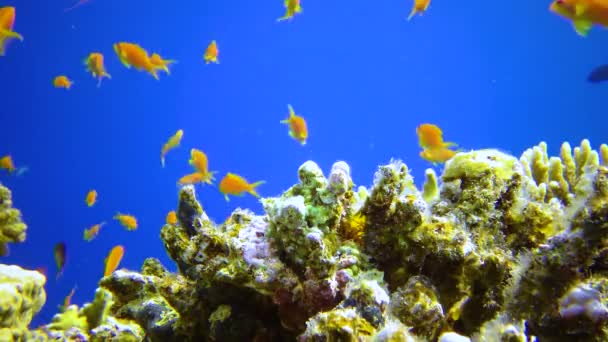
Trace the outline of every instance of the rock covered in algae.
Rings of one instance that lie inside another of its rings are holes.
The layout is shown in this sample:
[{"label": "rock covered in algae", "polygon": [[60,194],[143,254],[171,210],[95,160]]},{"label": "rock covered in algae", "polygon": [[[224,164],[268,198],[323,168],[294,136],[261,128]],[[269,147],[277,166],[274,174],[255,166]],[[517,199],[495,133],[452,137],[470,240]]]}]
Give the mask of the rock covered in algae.
[{"label": "rock covered in algae", "polygon": [[34,315],[39,312],[46,300],[46,294],[44,287],[46,280],[43,275],[35,271],[26,270],[14,265],[6,265],[0,264],[0,339],[5,340],[13,339],[3,339],[8,336],[20,336],[27,328]]},{"label": "rock covered in algae", "polygon": [[8,243],[23,242],[26,237],[26,226],[21,217],[21,212],[13,207],[11,192],[9,189],[0,184],[0,256],[8,255]]}]

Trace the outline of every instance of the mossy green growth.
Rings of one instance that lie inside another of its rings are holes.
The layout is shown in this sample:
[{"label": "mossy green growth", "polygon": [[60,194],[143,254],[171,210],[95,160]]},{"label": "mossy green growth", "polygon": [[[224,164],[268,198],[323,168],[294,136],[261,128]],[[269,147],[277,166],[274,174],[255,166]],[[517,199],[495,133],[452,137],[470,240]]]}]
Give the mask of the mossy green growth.
[{"label": "mossy green growth", "polygon": [[62,312],[55,315],[50,323],[45,327],[50,330],[62,331],[66,331],[74,328],[78,329],[84,333],[88,331],[88,326],[87,317],[80,314],[79,310],[77,305],[71,305]]},{"label": "mossy green growth", "polygon": [[445,181],[457,178],[477,178],[489,175],[492,175],[498,179],[505,181],[510,179],[517,170],[519,163],[516,158],[494,149],[486,149],[463,153],[458,153],[447,162],[442,177]]},{"label": "mossy green growth", "polygon": [[46,300],[46,294],[44,288],[46,278],[41,274],[35,271],[26,270],[14,265],[6,265],[0,264],[0,328],[7,328],[26,329],[32,318],[42,307]]},{"label": "mossy green growth", "polygon": [[104,323],[106,319],[109,314],[110,309],[113,304],[113,298],[112,294],[108,291],[102,288],[98,288],[95,293],[95,297],[93,302],[84,305],[81,310],[80,314],[86,317],[89,329],[93,329],[100,325]]},{"label": "mossy green growth", "polygon": [[423,192],[422,196],[427,203],[431,203],[435,201],[439,198],[439,189],[437,177],[436,172],[432,169],[427,169],[425,172],[425,181],[423,185]]},{"label": "mossy green growth", "polygon": [[23,242],[26,238],[26,232],[27,226],[22,220],[20,211],[12,207],[12,197],[9,189],[0,184],[0,256],[8,255],[9,251],[8,247],[8,243]]},{"label": "mossy green growth", "polygon": [[322,312],[311,318],[307,323],[307,330],[300,336],[299,341],[353,341],[369,339],[376,331],[374,327],[366,320],[360,316],[354,308],[348,308],[344,309],[336,309],[326,312]]}]

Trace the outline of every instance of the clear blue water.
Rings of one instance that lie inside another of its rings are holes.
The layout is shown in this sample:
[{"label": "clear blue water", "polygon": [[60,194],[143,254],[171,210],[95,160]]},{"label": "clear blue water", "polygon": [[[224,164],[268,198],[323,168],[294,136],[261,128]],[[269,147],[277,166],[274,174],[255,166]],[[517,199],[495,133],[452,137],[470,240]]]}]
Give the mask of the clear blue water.
[{"label": "clear blue water", "polygon": [[[11,246],[11,254],[0,262],[48,269],[47,304],[32,325],[48,322],[72,287],[78,285],[73,303],[90,301],[103,270],[103,260],[113,245],[123,244],[127,250],[121,266],[137,271],[146,257],[158,257],[171,271],[175,269],[160,241],[159,232],[168,211],[177,208],[177,179],[190,172],[189,151],[193,146],[208,153],[211,170],[239,173],[252,181],[267,180],[258,190],[263,196],[278,195],[297,181],[297,167],[310,158],[328,172],[334,160],[348,161],[356,184],[370,185],[377,166],[395,157],[406,161],[420,185],[425,168],[433,166],[419,157],[415,127],[424,121],[440,125],[447,139],[466,149],[496,148],[516,154],[544,139],[555,154],[563,140],[576,144],[588,137],[595,148],[606,141],[608,84],[589,84],[584,80],[593,67],[608,62],[608,31],[595,27],[587,38],[578,37],[568,22],[548,12],[549,1],[434,1],[425,15],[406,22],[413,1],[394,0],[376,1],[302,1],[303,13],[290,22],[275,22],[284,13],[281,1],[193,1],[95,0],[67,14],[62,11],[74,3],[70,1],[2,1],[17,8],[15,30],[25,36],[25,42],[13,42],[0,62],[0,155],[11,153],[17,166],[29,166],[29,171],[20,178],[0,173],[0,182],[12,188],[15,206],[21,209],[29,229],[26,243]],[[130,41],[180,62],[172,68],[172,74],[157,81],[147,74],[122,67],[111,46],[118,41]],[[209,216],[221,223],[238,206],[261,212],[261,206],[251,195],[226,202],[215,186],[199,187],[198,196]],[[288,102],[308,121],[310,139],[304,148],[290,138],[280,120],[286,118]],[[92,51],[103,52],[111,78],[98,87],[81,62]],[[160,166],[159,155],[162,144],[180,127],[185,131],[181,147],[168,153],[166,169]],[[63,276],[56,281],[52,246],[61,240],[67,242],[68,260]],[[118,211],[136,215],[141,227],[129,233],[111,218]],[[210,40],[218,40],[220,65],[205,65],[201,56]],[[108,222],[96,239],[88,243],[82,240],[83,229],[101,221]],[[54,89],[50,83],[57,74],[66,74],[76,82],[71,90]],[[83,199],[91,187],[99,192],[98,204],[90,209]]]}]

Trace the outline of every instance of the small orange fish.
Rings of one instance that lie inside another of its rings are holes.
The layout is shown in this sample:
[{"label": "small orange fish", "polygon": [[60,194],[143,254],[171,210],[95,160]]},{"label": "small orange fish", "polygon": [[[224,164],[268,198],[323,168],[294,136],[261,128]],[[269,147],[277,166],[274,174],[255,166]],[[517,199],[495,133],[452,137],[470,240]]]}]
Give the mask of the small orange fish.
[{"label": "small orange fish", "polygon": [[165,165],[165,157],[166,155],[170,150],[175,148],[179,146],[181,142],[184,133],[182,129],[179,129],[174,135],[170,137],[168,141],[164,144],[161,150],[161,164],[163,168]]},{"label": "small orange fish", "polygon": [[154,68],[159,69],[164,71],[168,74],[170,74],[169,65],[177,63],[177,61],[173,60],[166,60],[162,58],[159,54],[155,53],[154,52],[150,58],[150,62],[153,64]]},{"label": "small orange fish", "polygon": [[88,229],[84,229],[83,236],[84,240],[89,241],[93,240],[99,233],[100,229],[107,223],[103,222],[94,225]]},{"label": "small orange fish", "polygon": [[124,254],[124,247],[120,245],[116,245],[118,246],[113,247],[105,260],[104,265],[105,263],[104,277],[105,277],[113,273],[118,267]]},{"label": "small orange fish", "polygon": [[242,196],[246,192],[247,192],[258,198],[260,197],[255,189],[260,185],[265,183],[265,181],[260,181],[250,184],[247,180],[240,176],[232,173],[227,173],[224,177],[220,182],[219,187],[220,192],[224,194],[226,201],[230,201],[228,195]]},{"label": "small orange fish", "polygon": [[604,27],[608,27],[608,1],[604,0],[556,0],[551,3],[549,9],[550,11],[572,21],[575,31],[581,36],[586,36],[594,24],[599,25]]},{"label": "small orange fish", "polygon": [[430,148],[447,147],[457,145],[451,142],[443,142],[443,133],[441,129],[437,126],[433,124],[425,123],[420,125],[416,128],[416,132],[418,136],[419,140],[419,144],[423,149]]},{"label": "small orange fish", "polygon": [[175,211],[171,211],[167,214],[166,219],[166,223],[172,225],[176,225],[177,223],[177,218],[176,213]]},{"label": "small orange fish", "polygon": [[119,221],[121,225],[125,227],[126,229],[131,231],[137,229],[138,225],[136,218],[132,215],[122,214],[119,211],[113,218]]},{"label": "small orange fish", "polygon": [[87,67],[87,71],[91,73],[98,81],[97,87],[99,87],[104,77],[110,79],[111,79],[111,75],[106,72],[104,62],[104,56],[98,52],[94,52],[89,54],[89,55],[84,61],[84,63]]},{"label": "small orange fish", "polygon": [[114,43],[114,50],[117,55],[124,66],[128,68],[132,66],[139,71],[144,70],[154,77],[157,80],[159,80],[157,69],[150,59],[147,51],[137,44],[125,42]]},{"label": "small orange fish", "polygon": [[15,23],[16,12],[15,7],[8,6],[0,8],[0,56],[4,56],[9,42],[13,39],[17,39],[23,42],[23,37],[18,33],[13,31],[14,21]]},{"label": "small orange fish", "polygon": [[61,88],[70,89],[73,83],[68,77],[64,75],[60,75],[60,76],[55,77],[53,81],[53,84],[55,88]]},{"label": "small orange fish", "polygon": [[96,191],[97,190],[90,190],[87,194],[85,200],[86,203],[88,207],[92,207],[96,202],[98,194]]},{"label": "small orange fish", "polygon": [[304,146],[308,137],[308,133],[306,121],[303,117],[296,115],[291,105],[288,105],[289,113],[289,117],[286,119],[280,122],[289,125],[289,135],[298,141]]},{"label": "small orange fish", "polygon": [[60,311],[64,311],[71,305],[71,301],[73,296],[74,295],[77,288],[77,286],[74,286],[70,292],[65,298],[63,304],[60,308]]},{"label": "small orange fish", "polygon": [[203,178],[204,178],[202,174],[198,172],[195,172],[184,176],[178,180],[178,184],[182,185],[191,185],[203,182]]},{"label": "small orange fish", "polygon": [[54,255],[57,268],[57,273],[56,278],[59,278],[63,273],[66,262],[67,257],[67,253],[66,246],[65,242],[60,242],[55,245],[54,250]]},{"label": "small orange fish", "polygon": [[213,171],[209,172],[208,167],[208,159],[205,153],[197,149],[193,148],[191,151],[191,158],[188,163],[195,168],[202,176],[201,181],[212,185],[212,181],[215,180],[214,174],[217,172]]},{"label": "small orange fish", "polygon": [[412,9],[407,19],[408,21],[412,19],[416,14],[420,14],[425,13],[430,4],[431,0],[414,0],[414,4]]},{"label": "small orange fish", "polygon": [[4,169],[11,173],[15,172],[18,169],[16,169],[13,161],[11,156],[9,155],[7,155],[1,158],[0,159],[0,169]]},{"label": "small orange fish", "polygon": [[300,5],[300,0],[285,0],[284,2],[284,6],[286,10],[285,15],[277,20],[278,21],[290,20],[291,19],[297,14],[301,13],[302,9]]},{"label": "small orange fish", "polygon": [[435,164],[440,163],[444,163],[453,157],[453,156],[460,151],[455,151],[450,149],[446,147],[439,147],[435,148],[427,148],[420,152],[420,156],[424,159]]},{"label": "small orange fish", "polygon": [[208,64],[212,62],[218,64],[219,64],[218,55],[219,57],[219,52],[216,41],[214,40],[213,39],[206,49],[205,53],[204,54],[204,59],[207,65]]}]

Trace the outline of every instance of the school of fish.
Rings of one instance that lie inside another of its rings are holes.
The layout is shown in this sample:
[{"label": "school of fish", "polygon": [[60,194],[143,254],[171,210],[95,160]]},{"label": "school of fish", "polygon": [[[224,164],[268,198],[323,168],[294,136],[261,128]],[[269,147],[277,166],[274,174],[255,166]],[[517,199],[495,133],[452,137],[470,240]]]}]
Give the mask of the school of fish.
[{"label": "school of fish", "polygon": [[[549,11],[571,22],[577,34],[586,37],[594,25],[608,27],[608,0],[553,0],[549,6]],[[172,66],[178,62],[173,59],[166,59],[157,52],[150,53],[136,42],[114,42],[113,47],[115,55],[124,67],[147,73],[156,80],[160,80],[159,70],[170,76]],[[424,123],[415,128],[421,150],[419,156],[434,165],[446,162],[461,150],[454,150],[456,143],[443,141],[443,131],[436,124]],[[206,153],[196,148],[191,147],[189,165],[193,168],[192,172],[181,177],[177,182],[180,186],[199,184],[213,185],[217,171],[209,171],[209,160]],[[226,172],[219,182],[218,188],[228,202],[230,196],[242,196],[247,193],[260,198],[256,189],[266,181],[250,182],[238,173]],[[16,10],[13,6],[0,7],[0,56],[5,55],[9,43],[14,40],[24,41],[24,37],[14,30]],[[288,104],[288,116],[279,122],[288,126],[288,135],[302,145],[306,145],[309,135],[307,123],[304,117],[297,114],[292,106]],[[104,54],[98,51],[92,51],[83,60],[86,70],[97,82],[97,87],[101,86],[103,80],[112,78],[105,67]],[[125,253],[125,247],[117,244],[108,253],[103,265],[103,275],[108,276],[118,268]],[[160,156],[161,166],[165,168],[167,155],[170,151],[179,147],[185,132],[180,128],[162,145]],[[67,244],[62,241],[55,244],[54,255],[56,266],[56,278],[62,277],[67,261]],[[290,21],[303,12],[300,0],[284,0],[285,13],[277,21]],[[203,52],[203,60],[205,64],[219,64],[219,48],[216,40],[211,40]],[[0,156],[0,170],[5,170],[10,174],[22,175],[27,170],[27,166],[16,167],[11,155]],[[138,220],[134,215],[117,212],[112,218],[130,232],[138,228]],[[407,20],[412,20],[414,16],[427,13],[432,0],[410,0],[413,4]],[[83,231],[83,239],[88,242],[96,238],[107,222],[103,221],[92,225]],[[66,75],[60,74],[53,78],[52,83],[53,87],[68,90],[76,83]],[[593,71],[589,78],[589,82],[598,82],[608,79],[608,68],[603,66]],[[85,196],[85,202],[88,207],[93,207],[97,202],[98,194],[95,189],[90,189]],[[166,217],[166,224],[171,225],[179,224],[176,211],[170,211]],[[90,0],[80,0],[63,11],[68,12],[90,3]],[[75,286],[65,298],[62,308],[68,308],[77,287]],[[40,271],[46,273],[46,268],[40,267]]]}]

